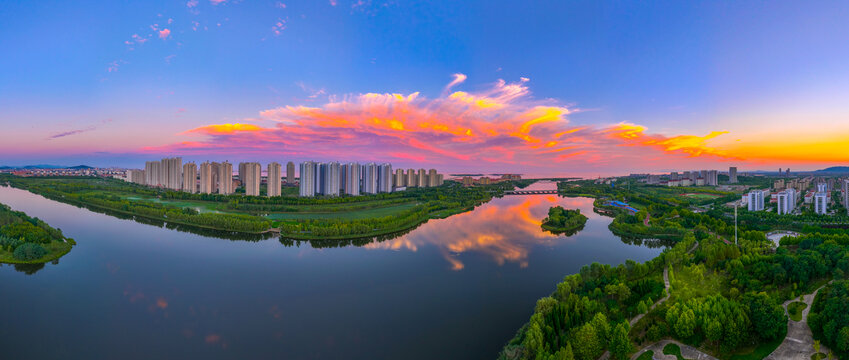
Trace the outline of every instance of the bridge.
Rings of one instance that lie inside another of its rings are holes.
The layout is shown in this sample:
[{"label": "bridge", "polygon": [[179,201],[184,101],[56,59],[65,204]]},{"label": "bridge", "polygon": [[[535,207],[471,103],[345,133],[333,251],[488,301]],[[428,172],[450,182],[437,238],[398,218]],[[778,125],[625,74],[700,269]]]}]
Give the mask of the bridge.
[{"label": "bridge", "polygon": [[528,195],[549,194],[558,194],[558,190],[510,190],[504,192],[504,195]]}]

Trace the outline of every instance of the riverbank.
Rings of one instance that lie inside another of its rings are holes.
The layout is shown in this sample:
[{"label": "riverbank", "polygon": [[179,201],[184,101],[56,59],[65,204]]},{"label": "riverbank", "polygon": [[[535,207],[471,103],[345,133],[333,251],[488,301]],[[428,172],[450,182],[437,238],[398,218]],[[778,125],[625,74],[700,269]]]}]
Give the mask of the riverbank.
[{"label": "riverbank", "polygon": [[[87,208],[94,208],[125,215],[201,229],[257,235],[275,233],[285,238],[301,240],[365,238],[395,233],[415,228],[431,219],[443,218],[468,211],[514,187],[525,183],[516,184],[510,182],[478,187],[464,187],[452,182],[433,188],[416,188],[401,192],[348,197],[305,198],[281,197],[248,197],[241,195],[191,194],[145,187],[112,179],[90,178],[25,178],[6,176],[2,179],[11,186],[32,192],[53,200]],[[287,211],[271,211],[275,209],[282,209]]]}]

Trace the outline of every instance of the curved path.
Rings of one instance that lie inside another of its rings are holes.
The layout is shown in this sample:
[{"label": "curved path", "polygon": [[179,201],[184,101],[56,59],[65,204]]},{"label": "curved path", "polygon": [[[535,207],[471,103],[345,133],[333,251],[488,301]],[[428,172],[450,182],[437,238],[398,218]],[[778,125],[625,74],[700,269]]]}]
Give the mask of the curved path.
[{"label": "curved path", "polygon": [[636,353],[631,358],[631,360],[635,360],[643,353],[650,350],[653,351],[652,359],[663,360],[677,360],[676,355],[663,355],[663,348],[670,343],[678,345],[681,350],[681,354],[685,359],[706,360],[718,360],[718,359],[702,352],[692,346],[686,345],[674,340],[661,340],[642,349]]},{"label": "curved path", "polygon": [[[788,305],[798,300],[792,299],[782,303],[788,318],[788,325],[787,334],[783,342],[768,356],[764,359],[778,359],[809,360],[814,353],[813,348],[813,344],[814,340],[810,329],[807,322],[807,318],[814,299],[819,290],[826,286],[827,284],[818,288],[811,294],[803,295],[803,302],[808,305],[802,312],[802,320],[797,322],[789,318]],[[827,354],[829,351],[825,345],[821,345],[820,351]]]}]

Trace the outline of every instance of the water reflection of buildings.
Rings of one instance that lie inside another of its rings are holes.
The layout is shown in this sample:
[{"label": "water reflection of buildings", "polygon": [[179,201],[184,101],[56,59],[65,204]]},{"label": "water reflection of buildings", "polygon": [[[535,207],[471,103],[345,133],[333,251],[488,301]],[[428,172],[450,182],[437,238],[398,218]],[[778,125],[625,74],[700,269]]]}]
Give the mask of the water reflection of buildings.
[{"label": "water reflection of buildings", "polygon": [[551,206],[560,205],[569,208],[581,208],[583,213],[591,218],[599,216],[592,213],[592,199],[582,198],[559,198],[555,195],[536,195],[534,196],[516,196],[497,199],[483,205],[474,211],[453,216],[446,219],[432,220],[410,233],[389,241],[370,243],[365,248],[374,249],[407,250],[416,251],[423,246],[437,246],[455,271],[463,269],[464,265],[456,255],[473,252],[482,253],[492,258],[497,264],[502,265],[507,262],[517,263],[522,267],[526,267],[531,246],[552,245],[567,238],[562,235],[556,235],[541,229],[540,225]]}]

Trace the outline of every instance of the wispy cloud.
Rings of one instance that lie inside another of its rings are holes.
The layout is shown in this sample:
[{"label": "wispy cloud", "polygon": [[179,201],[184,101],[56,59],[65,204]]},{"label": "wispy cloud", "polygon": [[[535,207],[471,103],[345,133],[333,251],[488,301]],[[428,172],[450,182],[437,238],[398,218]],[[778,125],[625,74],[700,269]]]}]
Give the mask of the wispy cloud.
[{"label": "wispy cloud", "polygon": [[95,130],[97,128],[94,126],[90,126],[85,128],[67,131],[54,134],[45,139],[47,140],[51,140],[69,136],[75,135],[86,132]]}]

